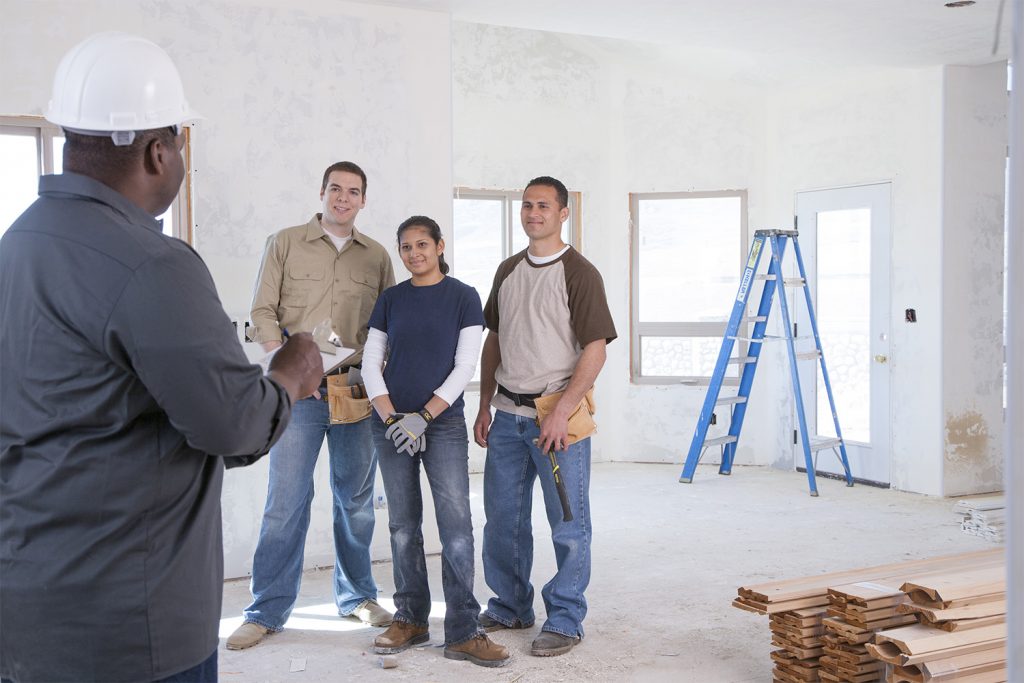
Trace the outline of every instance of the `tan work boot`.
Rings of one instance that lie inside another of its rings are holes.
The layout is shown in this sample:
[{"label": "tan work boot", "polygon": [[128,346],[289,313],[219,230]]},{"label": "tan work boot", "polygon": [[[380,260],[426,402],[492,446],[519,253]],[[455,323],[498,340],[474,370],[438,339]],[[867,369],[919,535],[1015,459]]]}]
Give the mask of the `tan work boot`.
[{"label": "tan work boot", "polygon": [[366,624],[377,627],[389,626],[392,622],[393,617],[391,613],[381,606],[373,599],[368,599],[359,604],[348,616],[355,618]]},{"label": "tan work boot", "polygon": [[251,622],[246,622],[236,629],[227,640],[226,645],[227,649],[232,650],[239,650],[251,647],[261,642],[270,632],[270,630],[258,624]]},{"label": "tan work boot", "polygon": [[419,626],[401,621],[393,621],[389,628],[383,633],[374,639],[374,652],[378,654],[393,654],[401,652],[415,645],[429,641],[429,632],[427,626]]},{"label": "tan work boot", "polygon": [[456,645],[446,646],[444,653],[445,658],[456,660],[467,660],[480,666],[489,667],[500,667],[506,665],[510,660],[510,654],[506,648],[493,642],[484,634],[479,634],[471,639]]}]

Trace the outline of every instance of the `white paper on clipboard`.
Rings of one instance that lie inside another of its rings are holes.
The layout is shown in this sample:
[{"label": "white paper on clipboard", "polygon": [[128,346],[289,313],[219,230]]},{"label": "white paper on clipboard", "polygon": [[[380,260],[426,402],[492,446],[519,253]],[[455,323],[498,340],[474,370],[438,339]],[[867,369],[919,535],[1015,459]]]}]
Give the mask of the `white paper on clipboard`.
[{"label": "white paper on clipboard", "polygon": [[[268,372],[270,361],[274,355],[281,347],[276,348],[269,352],[264,352],[260,344],[247,342],[242,344],[247,357],[251,363],[259,365],[265,374]],[[326,374],[339,366],[355,353],[355,350],[344,347],[337,347],[335,354],[329,354],[321,350],[320,354],[323,364],[323,374]]]}]

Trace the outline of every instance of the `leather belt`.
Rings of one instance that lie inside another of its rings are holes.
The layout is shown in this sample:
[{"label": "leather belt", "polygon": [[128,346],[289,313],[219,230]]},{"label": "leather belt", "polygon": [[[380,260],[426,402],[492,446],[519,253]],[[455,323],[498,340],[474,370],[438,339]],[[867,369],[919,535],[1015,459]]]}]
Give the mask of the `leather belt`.
[{"label": "leather belt", "polygon": [[541,397],[542,393],[528,394],[519,394],[512,392],[498,383],[497,391],[512,400],[517,407],[527,406],[525,407],[536,408],[534,399]]}]

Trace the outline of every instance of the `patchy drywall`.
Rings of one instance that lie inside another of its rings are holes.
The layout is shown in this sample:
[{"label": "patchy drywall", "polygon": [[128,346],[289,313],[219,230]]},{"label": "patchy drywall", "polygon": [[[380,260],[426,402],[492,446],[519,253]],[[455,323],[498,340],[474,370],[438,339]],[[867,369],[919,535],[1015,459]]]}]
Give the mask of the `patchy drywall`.
[{"label": "patchy drywall", "polygon": [[[945,421],[945,479],[950,484],[954,483],[970,488],[972,493],[976,493],[1000,490],[1000,486],[995,482],[1001,482],[1002,474],[1002,461],[998,458],[993,458],[992,454],[997,448],[998,437],[992,434],[987,420],[981,413],[974,410],[968,410],[955,415],[947,415]],[[997,424],[996,435],[1000,428]]]}]

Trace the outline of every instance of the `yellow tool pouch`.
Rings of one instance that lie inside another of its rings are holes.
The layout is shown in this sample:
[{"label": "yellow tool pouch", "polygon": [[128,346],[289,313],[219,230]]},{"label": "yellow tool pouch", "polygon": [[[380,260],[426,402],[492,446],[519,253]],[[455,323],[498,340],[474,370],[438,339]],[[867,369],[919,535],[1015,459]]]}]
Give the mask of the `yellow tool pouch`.
[{"label": "yellow tool pouch", "polygon": [[370,416],[371,410],[370,402],[366,397],[365,386],[361,383],[349,385],[347,375],[332,374],[327,376],[328,392],[328,400],[331,424],[346,424],[358,422]]},{"label": "yellow tool pouch", "polygon": [[[568,418],[568,433],[570,445],[590,436],[596,431],[596,424],[593,418],[596,408],[593,397],[593,387],[586,394]],[[558,392],[534,399],[539,424],[546,416],[552,412],[564,392]]]}]

